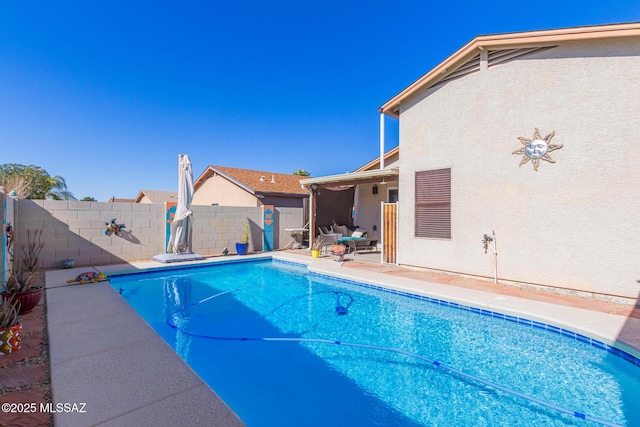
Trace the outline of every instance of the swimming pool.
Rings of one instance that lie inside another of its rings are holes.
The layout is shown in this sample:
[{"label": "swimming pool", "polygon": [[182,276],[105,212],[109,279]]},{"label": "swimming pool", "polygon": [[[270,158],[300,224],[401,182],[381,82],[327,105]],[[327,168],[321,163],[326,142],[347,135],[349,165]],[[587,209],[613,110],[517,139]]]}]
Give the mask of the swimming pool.
[{"label": "swimming pool", "polygon": [[110,283],[249,426],[347,425],[351,426],[494,425],[596,425],[590,418],[614,425],[640,425],[640,368],[637,360],[622,353],[629,360],[607,351],[601,343],[559,329],[554,333],[540,329],[544,325],[470,308],[427,301],[308,272],[304,266],[268,260],[113,276]]}]

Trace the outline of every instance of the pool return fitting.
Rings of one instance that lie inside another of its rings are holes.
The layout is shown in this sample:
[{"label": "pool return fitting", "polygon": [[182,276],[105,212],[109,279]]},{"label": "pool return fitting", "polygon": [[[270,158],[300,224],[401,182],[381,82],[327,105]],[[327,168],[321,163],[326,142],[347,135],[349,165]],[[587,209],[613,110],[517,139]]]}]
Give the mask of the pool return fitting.
[{"label": "pool return fitting", "polygon": [[[318,338],[288,337],[246,337],[218,336],[193,332],[179,326],[174,320],[186,311],[181,309],[169,315],[166,320],[167,325],[189,336],[211,340],[226,341],[250,341],[318,343],[370,349],[400,354],[418,359],[428,363],[432,367],[441,369],[447,373],[456,375],[504,392],[528,401],[580,419],[611,427],[623,427],[620,425],[596,418],[578,411],[571,410],[503,386],[451,367],[421,355],[400,349],[373,345]],[[272,286],[292,286],[287,284],[266,284],[264,285],[250,285],[218,293],[190,305],[194,306],[230,293],[240,290],[259,287]],[[335,310],[337,315],[347,314],[347,308],[353,302],[353,298],[347,294],[351,299],[346,308],[340,305],[340,292],[330,291],[336,295],[336,305]],[[495,233],[493,239],[495,247]]]}]

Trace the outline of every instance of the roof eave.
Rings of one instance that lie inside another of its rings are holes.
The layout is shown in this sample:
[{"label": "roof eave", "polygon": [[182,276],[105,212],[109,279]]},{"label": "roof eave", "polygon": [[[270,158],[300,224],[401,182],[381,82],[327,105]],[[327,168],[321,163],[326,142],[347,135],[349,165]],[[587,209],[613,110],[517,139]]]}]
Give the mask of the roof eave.
[{"label": "roof eave", "polygon": [[[377,164],[379,165],[380,163],[380,159],[379,157],[375,159],[355,170],[354,172],[358,172],[365,171],[373,167]],[[399,152],[399,146],[396,146],[385,153],[384,156],[385,161],[389,158],[395,154]]]},{"label": "roof eave", "polygon": [[417,92],[434,83],[451,69],[468,60],[480,50],[484,49],[533,46],[537,46],[567,41],[640,36],[640,22],[635,23],[617,24],[537,31],[478,36],[473,39],[430,71],[414,82],[379,108],[379,112],[399,119],[399,113],[400,104]]},{"label": "roof eave", "polygon": [[134,203],[140,203],[140,202],[144,196],[144,192],[142,191],[140,191],[135,199]]},{"label": "roof eave", "polygon": [[216,167],[210,165],[207,168],[196,181],[194,185],[194,191],[205,181],[213,174],[217,174],[253,195],[257,195],[255,190],[232,177],[216,168]]},{"label": "roof eave", "polygon": [[357,172],[335,175],[313,178],[309,178],[300,180],[300,183],[303,187],[308,188],[312,185],[322,186],[325,185],[342,185],[353,184],[364,183],[364,181],[369,181],[373,179],[394,178],[398,176],[399,172],[399,168],[391,168],[387,169],[378,169],[369,171]]}]

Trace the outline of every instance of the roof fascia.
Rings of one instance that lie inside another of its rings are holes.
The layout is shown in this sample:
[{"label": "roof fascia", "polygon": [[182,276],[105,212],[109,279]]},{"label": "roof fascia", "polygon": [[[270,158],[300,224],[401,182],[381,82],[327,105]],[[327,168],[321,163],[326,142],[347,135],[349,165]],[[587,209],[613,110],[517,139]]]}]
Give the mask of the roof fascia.
[{"label": "roof fascia", "polygon": [[[207,170],[200,176],[196,182],[198,187],[208,178],[213,174],[217,174],[234,184],[243,189],[251,194],[256,195],[256,191],[255,190],[223,172],[213,166],[208,166]],[[195,184],[193,189],[197,188]]]},{"label": "roof fascia", "polygon": [[390,177],[397,177],[399,173],[399,168],[390,168],[388,169],[378,169],[369,171],[357,172],[321,177],[304,179],[300,180],[300,184],[307,189],[312,185],[316,185],[320,187],[330,185],[362,184],[367,183],[364,181],[372,182],[369,180],[378,181],[380,179]]},{"label": "roof fascia", "polygon": [[[360,172],[365,171],[376,165],[380,163],[380,158],[378,157],[373,160],[362,166],[355,171],[353,172]],[[384,159],[386,160],[395,154],[399,151],[399,146],[396,147],[388,151],[384,154]]]},{"label": "roof fascia", "polygon": [[134,202],[135,203],[140,203],[140,202],[144,196],[144,191],[140,191],[137,196]]},{"label": "roof fascia", "polygon": [[535,46],[568,41],[599,39],[622,37],[640,37],[640,22],[635,23],[619,24],[571,28],[480,36],[476,37],[430,71],[414,82],[379,108],[379,112],[383,113],[392,117],[399,118],[399,107],[401,103],[418,91],[435,83],[448,72],[473,57],[478,51],[486,49]]}]

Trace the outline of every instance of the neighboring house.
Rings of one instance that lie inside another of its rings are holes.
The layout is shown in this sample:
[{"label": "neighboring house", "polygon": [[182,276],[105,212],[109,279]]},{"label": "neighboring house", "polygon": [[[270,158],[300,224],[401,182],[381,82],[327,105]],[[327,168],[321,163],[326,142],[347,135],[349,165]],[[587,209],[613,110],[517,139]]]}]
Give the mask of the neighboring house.
[{"label": "neighboring house", "polygon": [[193,205],[211,205],[256,207],[254,206],[273,205],[277,207],[303,207],[304,201],[310,196],[300,185],[301,176],[220,166],[208,166],[204,172],[197,178],[194,184],[195,191],[192,202]]},{"label": "neighboring house", "polygon": [[177,192],[173,191],[149,190],[141,190],[133,203],[153,203],[158,204],[168,202],[177,202]]},{"label": "neighboring house", "polygon": [[[498,280],[554,287],[569,292],[578,291],[588,296],[637,300],[640,292],[640,225],[640,168],[637,159],[640,124],[640,23],[630,23],[477,37],[379,108],[382,113],[399,119],[401,155],[398,220],[399,239],[398,264],[491,278],[497,269]],[[487,252],[483,247],[483,236],[494,231],[497,242],[489,242]]]}]

